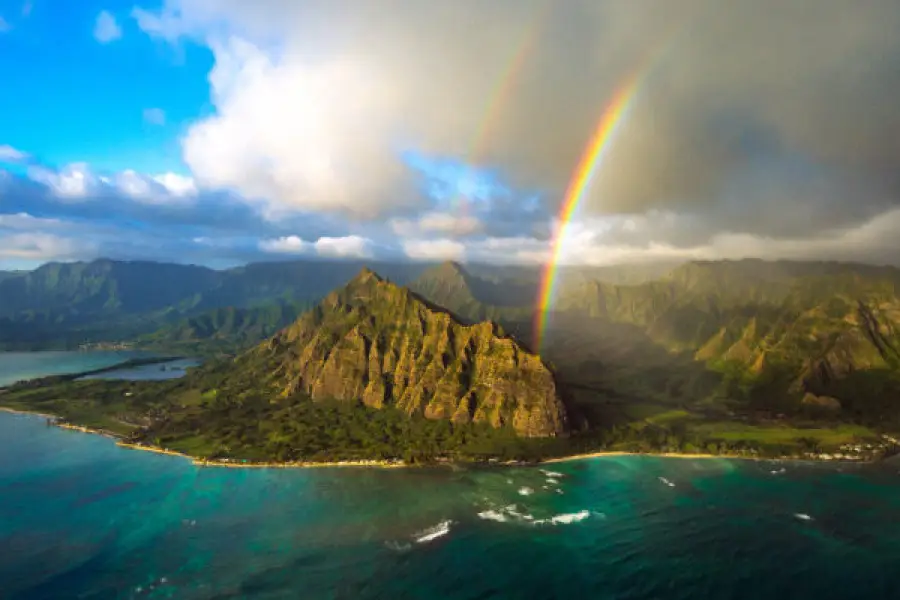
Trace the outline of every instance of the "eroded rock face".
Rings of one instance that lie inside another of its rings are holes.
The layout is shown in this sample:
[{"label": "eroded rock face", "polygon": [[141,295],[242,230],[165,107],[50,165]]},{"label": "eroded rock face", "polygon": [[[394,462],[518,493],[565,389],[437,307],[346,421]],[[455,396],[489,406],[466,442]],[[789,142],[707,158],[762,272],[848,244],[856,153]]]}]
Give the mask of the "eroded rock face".
[{"label": "eroded rock face", "polygon": [[457,423],[484,422],[494,427],[511,426],[521,436],[535,437],[554,436],[566,432],[566,412],[552,374],[538,356],[523,349],[513,338],[499,336],[497,327],[489,322],[464,327],[442,309],[432,306],[405,289],[389,283],[365,269],[350,284],[326,297],[320,305],[255,350],[272,363],[273,382],[284,396],[300,389],[314,400],[361,400],[370,407],[394,406],[410,414],[419,414],[430,419],[447,419]]}]

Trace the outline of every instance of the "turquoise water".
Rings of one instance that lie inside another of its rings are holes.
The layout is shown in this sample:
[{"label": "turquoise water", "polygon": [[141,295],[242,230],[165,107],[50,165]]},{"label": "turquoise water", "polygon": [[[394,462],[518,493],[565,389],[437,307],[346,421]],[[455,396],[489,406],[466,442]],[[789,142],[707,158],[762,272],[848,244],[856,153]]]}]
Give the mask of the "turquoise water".
[{"label": "turquoise water", "polygon": [[0,352],[0,387],[20,380],[48,376],[74,373],[111,366],[129,359],[150,355],[148,353],[135,351],[45,351],[41,352]]},{"label": "turquoise water", "polygon": [[16,599],[87,598],[572,598],[898,598],[900,594],[900,480],[897,467],[615,457],[556,464],[545,471],[534,468],[479,470],[421,469],[374,470],[358,469],[263,470],[198,468],[183,459],[117,448],[111,440],[46,426],[43,419],[0,413],[0,597]]},{"label": "turquoise water", "polygon": [[[40,417],[0,413],[0,598],[20,600],[86,598],[270,599],[281,598],[455,598],[739,598],[900,598],[900,463],[852,465],[613,457],[556,464],[544,468],[366,470],[362,469],[267,470],[196,468],[188,460],[119,448],[109,439],[46,426]],[[133,356],[128,353],[36,353],[25,356],[0,353],[0,381],[105,366]]]}]

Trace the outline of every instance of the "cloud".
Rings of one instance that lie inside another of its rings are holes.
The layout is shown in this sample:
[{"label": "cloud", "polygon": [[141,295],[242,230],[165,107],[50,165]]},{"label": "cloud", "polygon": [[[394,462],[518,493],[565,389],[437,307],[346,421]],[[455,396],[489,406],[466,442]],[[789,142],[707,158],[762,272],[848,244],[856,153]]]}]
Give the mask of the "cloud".
[{"label": "cloud", "polygon": [[363,258],[372,257],[372,240],[355,235],[340,237],[321,237],[314,242],[308,242],[295,235],[290,235],[260,241],[259,247],[263,252],[283,254],[302,254],[313,252],[321,256],[345,258],[350,257]]},{"label": "cloud", "polygon": [[406,257],[413,260],[435,261],[440,260],[464,260],[466,253],[466,249],[465,245],[457,241],[448,239],[438,239],[434,240],[407,240],[402,242],[401,246]]},{"label": "cloud", "polygon": [[17,149],[9,145],[0,145],[0,162],[18,163],[23,162],[29,158],[28,154]]},{"label": "cloud", "polygon": [[312,249],[313,243],[302,240],[299,236],[293,235],[280,237],[276,239],[262,240],[259,244],[260,249],[265,252],[291,254],[299,254],[307,252]]},{"label": "cloud", "polygon": [[366,258],[372,256],[372,244],[371,240],[355,235],[341,237],[323,237],[318,239],[314,244],[314,248],[319,255],[333,257],[347,257]]},{"label": "cloud", "polygon": [[93,34],[94,38],[102,44],[106,44],[121,38],[122,31],[115,18],[110,12],[103,10],[98,15],[96,19]]},{"label": "cloud", "polygon": [[69,200],[81,200],[99,188],[102,182],[91,174],[86,163],[73,163],[57,171],[40,165],[29,167],[28,172],[31,179],[45,185],[53,191],[59,198]]},{"label": "cloud", "polygon": [[[25,213],[10,215],[0,214],[0,260],[38,260],[43,261],[82,258],[90,256],[95,249],[93,244],[89,241],[65,235],[60,235],[59,231],[66,230],[65,224],[55,219],[40,219]],[[47,228],[58,232],[47,232]]]},{"label": "cloud", "polygon": [[[815,237],[821,230],[857,225],[896,206],[900,193],[897,159],[900,154],[900,83],[895,66],[900,55],[900,6],[889,0],[872,0],[849,9],[843,0],[798,0],[786,8],[780,0],[745,0],[624,3],[576,0],[548,9],[546,0],[462,0],[452,3],[403,3],[387,0],[360,5],[347,0],[307,1],[167,0],[160,10],[134,10],[139,27],[152,35],[174,41],[187,37],[210,46],[216,61],[210,79],[215,114],[196,123],[185,137],[184,154],[199,183],[236,190],[278,209],[348,215],[358,219],[435,209],[421,204],[419,178],[400,157],[411,148],[425,155],[446,156],[493,167],[512,189],[542,191],[549,213],[555,211],[573,171],[609,100],[631,74],[640,73],[638,90],[599,165],[579,210],[584,216],[639,215],[664,212],[698,216],[700,237],[731,231],[784,238]],[[783,173],[771,178],[767,165],[806,163],[826,172],[840,194],[797,189],[803,175]],[[493,220],[475,212],[493,237],[531,236],[546,218],[509,219],[524,213],[513,211]],[[670,238],[659,243],[696,244],[703,240]],[[513,71],[519,47],[530,49]],[[491,227],[511,222],[502,232]]]},{"label": "cloud", "polygon": [[45,165],[35,164],[28,167],[28,175],[34,181],[47,186],[56,198],[74,202],[84,202],[123,195],[142,202],[163,204],[176,202],[180,203],[192,200],[198,191],[193,178],[171,173],[150,176],[128,170],[106,175],[100,175],[92,171],[86,163],[73,163],[57,170]]},{"label": "cloud", "polygon": [[143,111],[143,118],[146,123],[153,125],[164,125],[166,122],[166,114],[161,108],[148,108]]},{"label": "cloud", "polygon": [[426,212],[414,219],[404,218],[395,218],[390,221],[390,225],[393,231],[398,235],[406,237],[412,237],[425,233],[455,234],[459,236],[468,236],[483,231],[484,225],[478,218],[463,214],[456,215],[440,212]]}]

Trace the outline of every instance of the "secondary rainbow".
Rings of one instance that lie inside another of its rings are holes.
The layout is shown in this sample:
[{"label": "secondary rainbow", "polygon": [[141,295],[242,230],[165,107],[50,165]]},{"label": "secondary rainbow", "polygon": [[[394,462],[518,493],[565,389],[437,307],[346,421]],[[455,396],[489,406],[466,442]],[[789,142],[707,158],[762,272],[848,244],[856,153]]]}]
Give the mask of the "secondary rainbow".
[{"label": "secondary rainbow", "polygon": [[[553,0],[545,0],[530,22],[529,26],[523,30],[489,93],[486,108],[470,141],[465,161],[469,165],[476,166],[481,160],[485,145],[491,134],[501,110],[505,106],[515,87],[527,59],[532,53],[540,36],[542,26],[553,4]],[[468,204],[460,193],[454,201],[463,217],[467,213]]]},{"label": "secondary rainbow", "polygon": [[553,242],[550,258],[542,273],[538,294],[537,311],[534,326],[534,349],[539,352],[541,348],[549,317],[550,310],[554,295],[559,263],[568,227],[597,170],[608,151],[617,131],[627,115],[638,90],[642,72],[640,71],[628,79],[625,84],[620,86],[606,107],[580,160],[566,191],[559,215],[557,229]]}]

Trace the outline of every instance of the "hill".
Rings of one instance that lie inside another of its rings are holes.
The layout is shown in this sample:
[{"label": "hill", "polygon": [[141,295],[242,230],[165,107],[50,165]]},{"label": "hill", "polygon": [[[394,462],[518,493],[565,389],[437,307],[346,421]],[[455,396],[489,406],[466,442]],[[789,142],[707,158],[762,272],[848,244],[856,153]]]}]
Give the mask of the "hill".
[{"label": "hill", "polygon": [[[32,271],[4,272],[0,279],[0,350],[27,350],[57,348],[75,348],[84,343],[129,341],[164,327],[181,327],[180,322],[189,317],[215,322],[222,317],[214,312],[223,308],[245,309],[273,303],[310,305],[353,277],[365,264],[360,261],[297,261],[253,264],[220,271],[196,266],[149,262],[100,259],[90,262],[48,263]],[[401,283],[409,282],[428,266],[396,263],[376,265],[385,275]],[[172,337],[166,332],[159,337]]]}]

